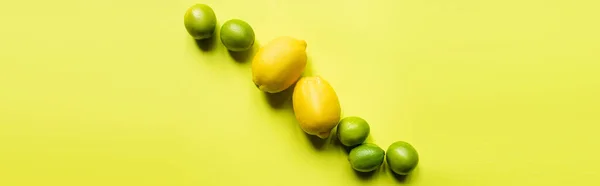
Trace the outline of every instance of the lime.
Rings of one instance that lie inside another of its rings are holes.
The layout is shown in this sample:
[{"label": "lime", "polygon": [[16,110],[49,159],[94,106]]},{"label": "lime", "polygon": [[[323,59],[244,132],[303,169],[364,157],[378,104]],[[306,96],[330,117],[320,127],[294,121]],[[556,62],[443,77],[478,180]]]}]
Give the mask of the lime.
[{"label": "lime", "polygon": [[406,175],[416,167],[418,163],[419,159],[418,154],[414,147],[408,143],[403,141],[397,141],[389,146],[386,156],[387,162],[388,165],[393,172],[399,175]]},{"label": "lime", "polygon": [[203,4],[196,4],[188,8],[184,16],[184,24],[187,31],[193,38],[198,40],[205,39],[212,37],[214,33],[216,27],[217,21],[216,16],[212,8],[207,5]]},{"label": "lime", "polygon": [[352,149],[350,152],[348,159],[353,169],[360,172],[370,172],[375,170],[380,167],[384,160],[385,151],[378,146],[374,144],[365,143]]},{"label": "lime", "polygon": [[338,123],[337,130],[337,134],[338,138],[343,145],[348,146],[353,146],[358,145],[364,142],[367,138],[370,132],[370,127],[368,123],[363,119],[359,117],[351,116],[352,117],[347,117],[343,119]]},{"label": "lime", "polygon": [[220,33],[220,37],[222,42],[228,50],[233,51],[244,51],[250,49],[254,43],[255,39],[255,34],[252,28],[249,24],[244,21],[237,19],[231,19],[224,23],[221,28]]}]

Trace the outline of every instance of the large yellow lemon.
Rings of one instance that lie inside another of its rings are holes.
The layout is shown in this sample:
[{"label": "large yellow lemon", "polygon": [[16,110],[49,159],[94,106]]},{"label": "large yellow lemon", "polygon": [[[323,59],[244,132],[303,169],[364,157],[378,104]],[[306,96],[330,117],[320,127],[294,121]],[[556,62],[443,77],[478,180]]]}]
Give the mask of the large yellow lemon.
[{"label": "large yellow lemon", "polygon": [[288,88],[297,81],[305,69],[307,61],[306,49],[307,43],[303,40],[299,40],[291,37],[283,36],[275,39],[266,44],[265,46],[261,47],[254,57],[252,63],[252,70],[253,80],[259,89],[265,92],[272,93],[280,92]]},{"label": "large yellow lemon", "polygon": [[319,76],[312,77],[302,77],[296,84],[293,94],[293,107],[297,121],[298,120],[299,124],[303,131],[311,135],[315,135],[321,138],[327,138],[330,134],[331,130],[336,126],[340,119],[341,115],[341,109],[338,97],[336,93],[330,84],[326,80]]}]

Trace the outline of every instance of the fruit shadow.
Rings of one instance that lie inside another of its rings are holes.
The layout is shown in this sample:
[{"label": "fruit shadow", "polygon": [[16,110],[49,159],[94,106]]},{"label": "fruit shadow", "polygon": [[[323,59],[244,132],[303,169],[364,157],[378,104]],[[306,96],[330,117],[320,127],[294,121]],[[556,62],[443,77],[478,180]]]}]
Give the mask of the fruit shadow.
[{"label": "fruit shadow", "polygon": [[[337,132],[335,137],[334,135],[334,139],[332,139],[332,144],[337,147],[338,147],[345,152],[346,155],[348,155],[352,149],[356,147],[357,146],[359,145],[351,146],[346,146],[341,143],[337,137]],[[336,132],[338,131],[335,128]]]},{"label": "fruit shadow", "polygon": [[311,143],[315,150],[319,150],[320,151],[325,149],[325,144],[327,144],[327,140],[332,138],[330,137],[326,139],[321,139],[320,137],[313,135],[312,135],[305,133],[305,134],[307,138]]},{"label": "fruit shadow", "polygon": [[378,170],[373,171],[369,172],[361,172],[354,170],[353,171],[358,178],[362,180],[371,180],[378,171]]},{"label": "fruit shadow", "polygon": [[218,20],[217,20],[214,32],[213,33],[212,37],[204,39],[196,40],[195,41],[196,44],[198,48],[200,48],[202,51],[207,52],[213,50],[216,46],[219,41],[220,35],[219,36],[220,30],[220,24]]},{"label": "fruit shadow", "polygon": [[195,42],[198,48],[205,52],[207,52],[213,50],[216,46],[217,42],[218,44],[219,37],[218,33],[219,33],[218,23],[217,22],[217,27],[214,32],[212,37],[204,39],[196,39]]},{"label": "fruit shadow", "polygon": [[[293,115],[293,104],[292,97],[295,85],[295,84],[289,88],[281,92],[277,93],[264,93],[265,98],[269,104],[273,109],[289,111]],[[310,142],[314,148],[314,149],[319,150],[323,150],[328,141],[331,137],[327,139],[322,139],[316,136],[308,134],[302,131],[306,137]],[[329,136],[334,136],[334,132]],[[295,118],[292,119],[297,122]]]},{"label": "fruit shadow", "polygon": [[277,93],[269,93],[263,92],[263,94],[265,98],[271,107],[271,108],[276,109],[286,109],[290,111],[291,112],[293,112],[293,107],[292,96],[295,86],[295,84],[294,84],[285,90]]},{"label": "fruit shadow", "polygon": [[204,39],[195,40],[195,42],[198,48],[200,48],[202,51],[207,52],[214,49],[216,45],[215,46],[216,40],[217,40],[215,36],[212,36],[212,37]]},{"label": "fruit shadow", "polygon": [[307,138],[309,139],[313,146],[316,150],[325,150],[327,146],[331,147],[342,146],[338,139],[337,134],[337,128],[333,128],[330,133],[329,137],[323,139],[317,136],[313,135],[306,134]]},{"label": "fruit shadow", "polygon": [[395,181],[399,183],[410,183],[413,178],[418,175],[418,167],[416,167],[416,168],[409,173],[410,174],[405,175],[401,175],[394,173],[391,169],[387,168],[385,169],[388,175],[389,173]]},{"label": "fruit shadow", "polygon": [[250,49],[243,51],[235,52],[237,51],[232,51],[228,50],[229,55],[238,63],[241,64],[248,64],[252,59],[256,53],[260,48],[260,43],[257,41],[255,41],[255,42]]}]

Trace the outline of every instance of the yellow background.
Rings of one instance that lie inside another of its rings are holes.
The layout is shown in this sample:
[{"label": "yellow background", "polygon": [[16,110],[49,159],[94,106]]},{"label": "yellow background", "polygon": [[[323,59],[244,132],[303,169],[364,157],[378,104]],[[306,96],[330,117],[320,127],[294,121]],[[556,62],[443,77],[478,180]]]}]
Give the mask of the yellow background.
[{"label": "yellow background", "polygon": [[[361,0],[236,0],[96,0],[58,0],[52,1],[31,0],[27,1],[2,1],[0,7],[0,186],[56,185],[65,186],[127,186],[310,185],[315,186],[396,185],[445,186],[566,185],[600,185],[599,177],[600,71],[599,2],[592,0],[423,0]],[[258,44],[263,44],[277,36],[286,35],[307,40],[310,72],[328,79],[339,95],[345,116],[356,115],[369,121],[372,129],[370,140],[385,149],[396,140],[408,141],[419,150],[421,160],[416,172],[403,180],[393,177],[385,167],[371,175],[356,174],[351,169],[345,152],[334,140],[320,141],[307,137],[297,126],[286,94],[267,97],[253,86],[247,57],[237,55],[233,59],[217,39],[213,45],[199,48],[183,28],[183,15],[187,7],[200,1],[213,7],[220,23],[232,18],[241,18],[253,26]]]}]

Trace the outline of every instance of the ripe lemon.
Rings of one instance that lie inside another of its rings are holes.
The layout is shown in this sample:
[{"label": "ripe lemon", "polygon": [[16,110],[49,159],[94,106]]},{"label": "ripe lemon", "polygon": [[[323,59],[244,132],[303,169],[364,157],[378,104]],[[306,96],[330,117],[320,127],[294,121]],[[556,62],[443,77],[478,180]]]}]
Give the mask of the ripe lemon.
[{"label": "ripe lemon", "polygon": [[260,90],[265,92],[272,93],[280,92],[288,88],[297,81],[305,69],[307,61],[306,49],[307,45],[305,41],[290,37],[284,36],[283,37],[279,37],[271,41],[259,49],[252,61],[252,66],[251,64],[253,81]]},{"label": "ripe lemon", "polygon": [[406,175],[410,172],[417,166],[419,159],[418,154],[416,150],[413,146],[406,142],[402,141],[397,141],[389,146],[387,150],[387,156],[386,154],[387,163],[391,170],[395,173],[399,175]]},{"label": "ripe lemon", "polygon": [[297,82],[292,96],[293,104],[293,108],[297,120],[302,130],[308,134],[317,136],[321,138],[325,138],[329,137],[331,130],[336,126],[340,119],[341,111],[339,100],[336,93],[329,83],[326,80],[319,76],[315,76],[311,77],[303,77]]},{"label": "ripe lemon", "polygon": [[351,150],[349,154],[348,159],[353,169],[360,172],[370,172],[375,170],[379,168],[384,161],[385,151],[378,146],[374,144],[367,143],[356,147]]},{"label": "ripe lemon", "polygon": [[235,52],[244,51],[250,49],[254,43],[255,39],[255,35],[254,31],[250,25],[246,22],[242,20],[236,19],[231,19],[224,23],[220,31],[220,37],[222,42],[227,49],[231,51],[237,51]]},{"label": "ripe lemon", "polygon": [[216,16],[212,8],[207,5],[203,4],[196,4],[188,8],[184,16],[184,25],[187,31],[193,38],[198,40],[205,39],[212,37],[214,33],[216,27],[217,21]]},{"label": "ripe lemon", "polygon": [[337,134],[338,138],[342,144],[349,147],[361,144],[366,140],[370,132],[370,127],[368,123],[363,119],[355,116],[350,116],[352,117],[347,117],[342,119],[339,123],[337,127]]}]

